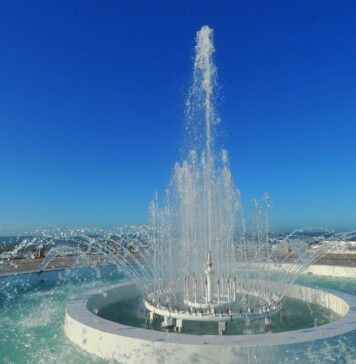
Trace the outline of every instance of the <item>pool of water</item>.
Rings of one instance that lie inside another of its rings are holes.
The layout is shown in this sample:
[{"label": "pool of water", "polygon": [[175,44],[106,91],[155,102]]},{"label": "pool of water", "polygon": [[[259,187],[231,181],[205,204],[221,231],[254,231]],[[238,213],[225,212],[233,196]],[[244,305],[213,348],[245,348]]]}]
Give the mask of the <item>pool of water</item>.
[{"label": "pool of water", "polygon": [[[315,304],[308,304],[307,302],[290,298],[286,298],[283,303],[283,308],[280,312],[273,316],[269,325],[265,325],[263,320],[257,320],[250,322],[242,322],[236,321],[228,322],[226,330],[226,335],[239,335],[272,333],[295,330],[323,325],[332,321],[339,319],[341,317],[332,311]],[[156,319],[152,324],[147,324],[146,321],[147,314],[144,308],[142,297],[135,297],[109,305],[101,309],[97,314],[100,317],[126,325],[162,331],[173,332],[173,329],[169,329],[161,328],[160,320]],[[205,334],[210,335],[217,335],[217,323],[184,321],[184,333],[188,334],[201,335]]]},{"label": "pool of water", "polygon": [[[40,276],[36,275],[29,275],[12,278],[0,278],[0,363],[8,364],[13,363],[53,363],[74,364],[109,363],[95,358],[75,347],[64,335],[63,324],[66,304],[75,296],[90,289],[116,283],[125,278],[113,268],[102,268],[95,271],[62,271]],[[303,345],[291,345],[284,348],[283,354],[279,354],[277,363],[329,363],[356,363],[356,331],[350,334],[332,339],[314,342]],[[303,284],[311,284],[318,287],[326,287],[336,289],[356,296],[356,279],[318,277],[306,275],[301,278],[298,283]],[[261,359],[254,356],[252,351],[247,363],[260,363]],[[331,319],[322,311],[319,319]],[[278,327],[272,324],[271,331],[278,331]],[[309,315],[309,322],[313,327],[312,315]],[[305,307],[305,312],[316,307]],[[243,330],[254,330],[250,327]],[[295,320],[289,319],[290,324]],[[141,305],[137,304],[139,310]]]}]

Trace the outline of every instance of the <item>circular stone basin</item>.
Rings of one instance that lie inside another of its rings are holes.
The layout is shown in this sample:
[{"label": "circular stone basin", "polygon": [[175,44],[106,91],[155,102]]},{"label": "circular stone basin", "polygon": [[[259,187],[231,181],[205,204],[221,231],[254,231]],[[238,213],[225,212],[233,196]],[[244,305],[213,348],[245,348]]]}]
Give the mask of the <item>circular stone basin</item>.
[{"label": "circular stone basin", "polygon": [[115,359],[121,362],[128,363],[164,362],[171,363],[244,363],[252,356],[256,358],[260,357],[263,363],[272,362],[281,357],[286,345],[297,345],[312,342],[315,350],[315,340],[319,341],[348,333],[356,329],[356,297],[337,291],[326,289],[321,290],[309,287],[293,285],[285,285],[286,296],[295,299],[318,305],[330,310],[342,318],[324,325],[298,330],[264,334],[219,336],[215,335],[192,335],[183,333],[170,333],[125,325],[99,317],[96,313],[106,307],[120,301],[135,298],[141,294],[133,283],[126,282],[101,289],[97,289],[78,296],[70,302],[67,308],[65,320],[65,332],[69,339],[87,352],[106,359]]}]

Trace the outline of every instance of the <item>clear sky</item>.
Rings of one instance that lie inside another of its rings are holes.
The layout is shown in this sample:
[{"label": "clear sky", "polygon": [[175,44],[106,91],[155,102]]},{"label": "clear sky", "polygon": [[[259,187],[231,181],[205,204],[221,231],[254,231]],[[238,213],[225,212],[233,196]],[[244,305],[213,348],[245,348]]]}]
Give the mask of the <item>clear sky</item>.
[{"label": "clear sky", "polygon": [[185,95],[191,79],[195,32],[205,23],[215,29],[216,59],[223,98],[219,108],[224,132],[220,143],[229,150],[235,182],[240,188],[245,205],[249,205],[252,198],[269,191],[272,201],[272,224],[275,229],[305,226],[322,226],[345,229],[356,226],[356,1],[350,1],[143,1],[47,1],[3,0],[0,5],[0,224],[2,233],[19,227],[93,225],[107,226],[145,222],[148,205],[155,191],[162,191],[168,183],[174,163],[178,158],[183,126]]}]

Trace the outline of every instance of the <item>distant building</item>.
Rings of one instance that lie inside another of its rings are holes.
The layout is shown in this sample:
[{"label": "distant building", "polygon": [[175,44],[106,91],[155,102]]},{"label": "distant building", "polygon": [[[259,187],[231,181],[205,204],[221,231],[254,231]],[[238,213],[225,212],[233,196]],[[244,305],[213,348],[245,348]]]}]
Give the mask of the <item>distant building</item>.
[{"label": "distant building", "polygon": [[274,252],[285,253],[289,253],[291,250],[289,246],[288,242],[282,241],[272,245],[272,251]]},{"label": "distant building", "polygon": [[326,252],[326,253],[333,254],[356,254],[356,241],[333,241],[335,242],[330,242],[332,243],[331,248],[329,248]]}]

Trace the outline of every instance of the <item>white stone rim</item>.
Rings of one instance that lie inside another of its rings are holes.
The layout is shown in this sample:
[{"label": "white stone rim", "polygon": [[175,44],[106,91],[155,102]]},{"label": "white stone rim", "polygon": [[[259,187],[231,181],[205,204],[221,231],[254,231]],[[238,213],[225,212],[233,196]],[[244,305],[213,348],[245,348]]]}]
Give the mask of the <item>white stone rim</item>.
[{"label": "white stone rim", "polygon": [[[271,346],[293,344],[324,339],[346,334],[356,330],[356,297],[342,292],[329,289],[318,289],[304,286],[294,285],[292,288],[300,290],[306,289],[309,291],[328,293],[328,297],[340,300],[346,305],[347,311],[344,316],[337,320],[320,326],[292,331],[288,331],[277,333],[242,335],[229,335],[225,336],[213,335],[194,335],[192,334],[165,332],[129,326],[107,320],[98,316],[88,308],[92,300],[99,297],[104,301],[110,292],[125,290],[137,290],[134,284],[130,282],[125,282],[103,288],[95,289],[75,297],[67,306],[65,324],[65,329],[67,325],[77,324],[89,329],[93,329],[99,336],[101,331],[117,336],[118,340],[122,337],[125,337],[150,343],[156,342],[170,344],[177,344],[199,346],[209,345],[212,346],[235,346],[244,347]],[[69,330],[65,330],[71,340],[71,338],[68,334]]]}]

